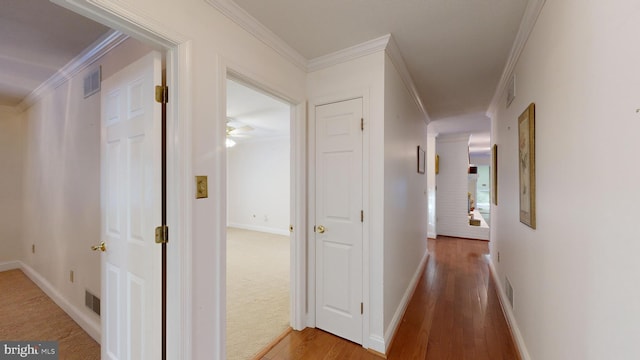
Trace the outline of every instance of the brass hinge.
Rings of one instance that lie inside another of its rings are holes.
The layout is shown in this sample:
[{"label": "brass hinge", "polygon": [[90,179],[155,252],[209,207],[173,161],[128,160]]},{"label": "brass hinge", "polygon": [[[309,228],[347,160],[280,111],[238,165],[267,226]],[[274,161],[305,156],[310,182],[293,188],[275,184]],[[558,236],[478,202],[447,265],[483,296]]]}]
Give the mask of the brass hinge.
[{"label": "brass hinge", "polygon": [[294,232],[294,228],[293,225],[290,225],[289,228],[290,233],[293,233]]},{"label": "brass hinge", "polygon": [[363,314],[363,304],[361,301],[361,314]]},{"label": "brass hinge", "polygon": [[314,234],[316,231],[316,227],[314,224],[313,230]]},{"label": "brass hinge", "polygon": [[168,103],[168,86],[164,86],[158,85],[155,88],[155,98],[156,102],[165,104]]},{"label": "brass hinge", "polygon": [[363,132],[364,128],[364,120],[365,119],[361,118],[361,129]]},{"label": "brass hinge", "polygon": [[361,212],[361,222],[364,222],[364,213],[362,209]]},{"label": "brass hinge", "polygon": [[169,239],[169,230],[167,225],[164,225],[156,227],[155,232],[155,242],[160,244],[167,243],[168,243]]}]

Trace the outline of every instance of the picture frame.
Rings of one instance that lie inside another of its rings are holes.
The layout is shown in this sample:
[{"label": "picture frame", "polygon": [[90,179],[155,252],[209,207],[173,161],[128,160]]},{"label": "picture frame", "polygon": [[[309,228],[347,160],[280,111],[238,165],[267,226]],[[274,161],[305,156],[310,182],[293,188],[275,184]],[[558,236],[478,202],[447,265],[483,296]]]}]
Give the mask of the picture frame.
[{"label": "picture frame", "polygon": [[426,154],[425,150],[423,150],[421,146],[417,146],[417,172],[420,174],[424,174],[425,172],[426,158]]},{"label": "picture frame", "polygon": [[495,143],[492,147],[491,160],[491,195],[493,205],[498,205],[498,145]]},{"label": "picture frame", "polygon": [[536,168],[535,159],[535,104],[531,103],[518,118],[519,172],[519,198],[520,222],[534,229],[536,228],[536,195],[535,172]]}]

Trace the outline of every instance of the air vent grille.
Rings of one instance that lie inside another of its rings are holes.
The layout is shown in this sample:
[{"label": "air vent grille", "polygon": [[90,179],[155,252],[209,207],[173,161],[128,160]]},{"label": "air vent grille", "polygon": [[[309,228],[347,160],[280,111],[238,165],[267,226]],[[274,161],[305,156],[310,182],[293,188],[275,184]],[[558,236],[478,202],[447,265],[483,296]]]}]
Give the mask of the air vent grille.
[{"label": "air vent grille", "polygon": [[99,298],[88,291],[85,291],[85,305],[95,313],[99,316],[100,316],[100,300]]},{"label": "air vent grille", "polygon": [[92,95],[100,91],[101,83],[101,67],[98,67],[92,71],[84,77],[84,98],[87,98]]}]

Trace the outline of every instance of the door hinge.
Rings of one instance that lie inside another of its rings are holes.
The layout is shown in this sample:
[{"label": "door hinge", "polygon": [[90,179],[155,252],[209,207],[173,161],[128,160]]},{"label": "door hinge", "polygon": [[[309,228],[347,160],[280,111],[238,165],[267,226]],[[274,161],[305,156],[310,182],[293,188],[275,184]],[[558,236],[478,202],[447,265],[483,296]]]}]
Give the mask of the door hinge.
[{"label": "door hinge", "polygon": [[361,218],[361,222],[364,222],[364,213],[362,209],[361,211],[361,215],[360,213],[361,217],[359,218]]},{"label": "door hinge", "polygon": [[158,85],[155,88],[155,98],[156,102],[164,104],[168,103],[168,86],[164,86]]},{"label": "door hinge", "polygon": [[363,132],[364,128],[364,120],[365,119],[361,118],[361,129]]},{"label": "door hinge", "polygon": [[161,244],[163,244],[168,243],[169,237],[169,230],[167,225],[164,225],[156,227],[155,232],[155,242]]},{"label": "door hinge", "polygon": [[294,231],[294,226],[292,225],[290,225],[289,228],[290,233],[293,233]]},{"label": "door hinge", "polygon": [[316,227],[314,224],[313,230],[314,234],[316,231]]},{"label": "door hinge", "polygon": [[361,301],[361,314],[363,314],[363,304]]}]

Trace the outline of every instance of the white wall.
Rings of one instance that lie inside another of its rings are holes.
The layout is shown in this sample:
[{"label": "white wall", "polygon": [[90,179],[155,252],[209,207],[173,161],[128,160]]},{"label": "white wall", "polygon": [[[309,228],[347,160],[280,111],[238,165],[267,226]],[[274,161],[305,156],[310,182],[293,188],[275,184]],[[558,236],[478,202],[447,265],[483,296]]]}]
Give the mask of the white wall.
[{"label": "white wall", "polygon": [[439,156],[439,173],[436,177],[437,185],[437,233],[441,235],[465,238],[487,240],[489,239],[489,228],[469,225],[468,212],[468,202],[467,193],[469,192],[468,169],[469,164],[468,147],[469,134],[457,134],[455,135],[440,135],[437,139],[436,151]]},{"label": "white wall", "polygon": [[284,235],[289,235],[290,213],[290,142],[288,137],[282,139],[241,143],[228,149],[228,200],[228,222],[229,226]]},{"label": "white wall", "polygon": [[[516,98],[506,110],[504,93],[497,105],[497,112],[492,120],[492,138],[499,148],[499,204],[492,207],[492,253],[500,252],[500,263],[493,257],[501,282],[508,276],[513,286],[515,319],[531,359],[550,360],[575,359],[637,359],[640,340],[640,278],[638,214],[640,170],[638,166],[640,119],[635,109],[640,108],[638,95],[640,52],[638,45],[640,3],[635,1],[564,0],[546,2],[515,69],[517,80]],[[536,103],[536,184],[537,230],[532,229],[518,221],[518,145],[517,118],[532,101]]]},{"label": "white wall", "polygon": [[24,145],[25,122],[23,121],[22,114],[17,113],[13,108],[0,107],[0,263],[7,261],[14,261],[20,258],[21,249],[22,199],[22,192]]},{"label": "white wall", "polygon": [[[364,139],[365,222],[364,241],[368,242],[369,258],[364,260],[364,264],[369,263],[369,279],[364,279],[363,292],[368,290],[369,302],[369,323],[365,325],[364,341],[379,351],[384,352],[384,310],[383,303],[384,197],[384,79],[385,54],[383,50],[375,53],[317,71],[308,74],[308,93],[310,105],[309,112],[313,117],[315,110],[312,106],[328,101],[335,101],[364,96],[363,113],[365,122]],[[310,242],[310,247],[315,246]]]},{"label": "white wall", "polygon": [[[13,260],[21,260],[47,281],[52,288],[79,313],[95,322],[99,329],[99,317],[85,307],[85,289],[100,297],[100,254],[90,250],[90,246],[100,242],[100,93],[84,99],[83,94],[83,76],[101,64],[106,77],[125,64],[150,50],[130,39],[71,79],[50,92],[25,111],[23,118],[26,133],[22,139],[25,148],[22,201],[24,205],[21,250],[20,256]],[[69,279],[69,273],[72,269],[75,274],[73,284]],[[30,250],[35,244],[35,254]]]},{"label": "white wall", "polygon": [[[403,315],[403,297],[410,287],[410,283],[426,253],[428,217],[427,190],[427,175],[417,173],[417,146],[427,149],[427,127],[422,114],[404,83],[391,59],[387,56],[385,60],[384,139],[384,320],[385,335],[389,341],[393,331]],[[426,162],[431,162],[431,158],[426,157]]]}]

